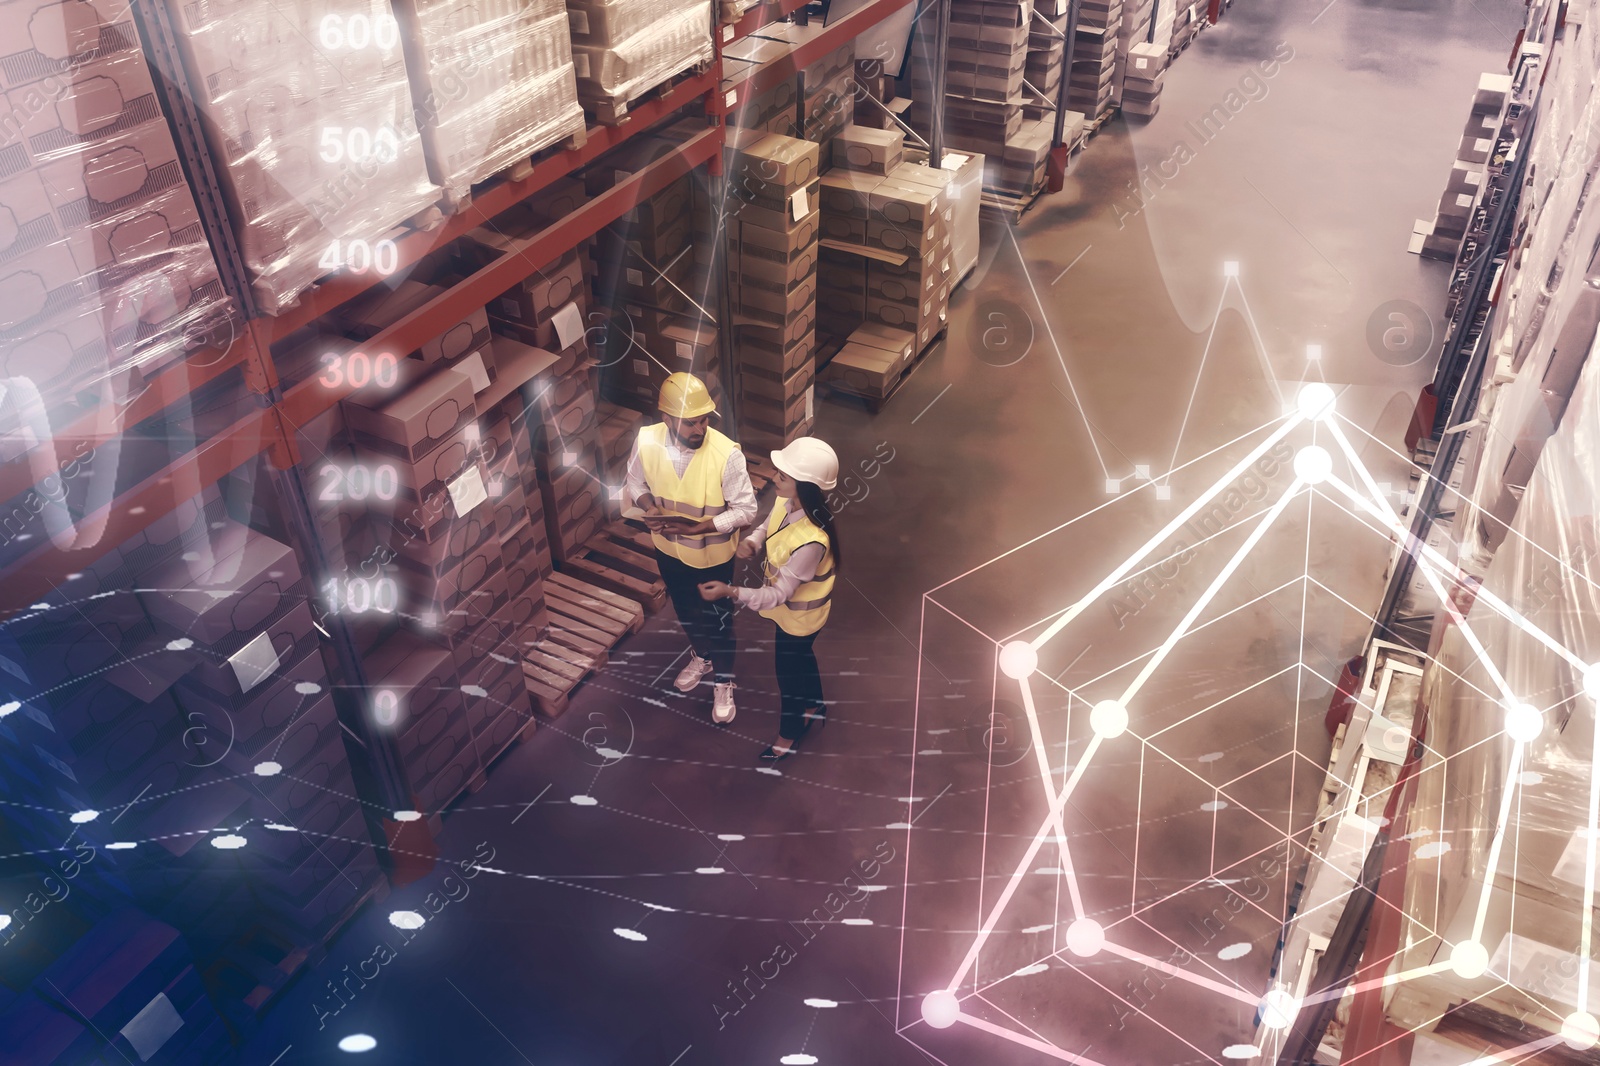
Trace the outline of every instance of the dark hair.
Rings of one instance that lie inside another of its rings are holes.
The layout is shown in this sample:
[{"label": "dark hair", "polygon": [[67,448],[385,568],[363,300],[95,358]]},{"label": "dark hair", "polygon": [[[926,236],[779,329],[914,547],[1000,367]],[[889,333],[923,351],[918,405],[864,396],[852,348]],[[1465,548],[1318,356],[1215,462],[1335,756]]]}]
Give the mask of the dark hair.
[{"label": "dark hair", "polygon": [[826,495],[820,487],[813,483],[795,479],[797,499],[804,513],[826,533],[836,572],[842,564],[842,554],[833,515],[826,501]]}]

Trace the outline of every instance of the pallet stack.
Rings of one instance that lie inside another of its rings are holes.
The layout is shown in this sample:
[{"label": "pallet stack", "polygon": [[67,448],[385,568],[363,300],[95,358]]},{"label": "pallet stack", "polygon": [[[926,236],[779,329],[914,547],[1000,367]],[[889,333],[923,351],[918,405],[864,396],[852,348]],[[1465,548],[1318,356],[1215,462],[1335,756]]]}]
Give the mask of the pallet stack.
[{"label": "pallet stack", "polygon": [[843,346],[821,371],[818,378],[837,391],[879,402],[887,399],[944,327],[953,277],[951,174],[904,160],[899,136],[852,128],[835,141],[835,169],[822,179],[823,245],[832,276],[859,279],[861,291],[840,293],[861,316],[830,311],[829,324],[838,330],[850,326]]},{"label": "pallet stack", "polygon": [[1481,76],[1447,185],[1433,221],[1417,220],[1409,250],[1428,258],[1453,261],[1460,255],[1463,243],[1488,182],[1487,165],[1501,127],[1512,84],[1509,75],[1486,74]]},{"label": "pallet stack", "polygon": [[1118,40],[1123,13],[1123,0],[1084,0],[1080,7],[1072,68],[1069,74],[1068,104],[1071,108],[1084,114],[1089,122],[1097,121],[1106,115],[1114,105],[1115,84],[1119,70]]},{"label": "pallet stack", "polygon": [[452,205],[466,198],[472,185],[527,161],[530,155],[586,128],[578,99],[567,10],[563,0],[541,0],[525,5],[482,5],[476,0],[398,0],[394,4],[430,179],[444,190]]},{"label": "pallet stack", "polygon": [[711,32],[713,21],[710,0],[696,0],[687,4],[658,0],[567,0],[578,97],[600,122],[613,126],[627,119],[630,103],[668,79],[698,64],[710,62],[714,56]]},{"label": "pallet stack", "polygon": [[[951,0],[945,106],[945,140],[950,146],[999,158],[1006,144],[1020,130],[1025,99],[1024,80],[1033,7],[1031,0],[993,3],[986,0]],[[934,52],[932,20],[922,19],[913,38],[917,60],[912,69],[913,102],[907,114],[919,130],[931,129],[933,87],[928,64],[920,61]]]},{"label": "pallet stack", "polygon": [[776,134],[752,133],[729,138],[728,165],[730,196],[738,198],[727,216],[729,285],[734,323],[739,422],[737,437],[747,448],[763,451],[779,448],[810,431],[815,415],[812,386],[816,337],[819,219],[819,150],[816,143]]},{"label": "pallet stack", "polygon": [[1148,118],[1155,116],[1159,109],[1167,62],[1165,49],[1155,44],[1141,43],[1132,46],[1127,52],[1126,65],[1122,83],[1120,107],[1125,114]]},{"label": "pallet stack", "polygon": [[5,294],[0,320],[0,377],[32,380],[49,411],[59,411],[81,392],[137,367],[148,372],[182,357],[196,337],[230,314],[211,254],[127,6],[97,2],[65,6],[40,0],[21,0],[7,7],[8,40],[0,85],[9,98],[0,139],[0,288]]},{"label": "pallet stack", "polygon": [[306,47],[334,26],[394,26],[388,0],[332,0],[312,6],[263,8],[250,0],[190,4],[173,1],[173,20],[219,178],[237,208],[238,237],[259,307],[276,315],[329,269],[323,263],[331,241],[354,237],[375,241],[400,223],[431,208],[440,192],[428,176],[399,36],[375,31],[368,40],[338,35],[337,46]]}]

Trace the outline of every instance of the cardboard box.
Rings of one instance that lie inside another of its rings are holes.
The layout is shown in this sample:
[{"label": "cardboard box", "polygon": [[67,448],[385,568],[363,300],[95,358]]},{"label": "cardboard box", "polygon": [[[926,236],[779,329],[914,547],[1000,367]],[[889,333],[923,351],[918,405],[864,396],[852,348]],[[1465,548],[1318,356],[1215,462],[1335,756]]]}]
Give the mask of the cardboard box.
[{"label": "cardboard box", "polygon": [[816,294],[816,280],[814,275],[803,279],[793,288],[784,293],[742,284],[736,288],[733,297],[737,317],[773,325],[787,325],[794,317],[813,314]]},{"label": "cardboard box", "polygon": [[138,52],[140,43],[132,22],[130,6],[109,0],[77,0],[68,3],[57,0],[9,0],[0,6],[0,35],[6,55],[0,56],[0,85],[9,89],[54,76],[60,78],[98,57],[121,52]]},{"label": "cardboard box", "polygon": [[833,160],[836,166],[879,175],[887,175],[902,161],[904,150],[904,134],[898,130],[881,130],[852,125],[844,128],[833,142]]},{"label": "cardboard box", "polygon": [[733,223],[734,229],[730,234],[730,244],[734,246],[741,259],[752,256],[762,258],[787,260],[803,253],[816,243],[820,234],[821,210],[815,210],[787,229],[774,229],[737,222]]},{"label": "cardboard box", "polygon": [[[370,338],[443,293],[445,287],[425,284],[407,279],[392,288],[380,285],[345,305],[337,314],[341,329],[360,339]],[[476,307],[459,321],[409,355],[427,363],[458,360],[489,343],[489,320],[484,309]]]},{"label": "cardboard box", "polygon": [[814,310],[798,312],[780,324],[770,326],[758,323],[740,324],[736,327],[736,340],[735,351],[741,358],[748,352],[771,356],[783,356],[799,346],[810,347],[814,339],[815,315]]},{"label": "cardboard box", "polygon": [[294,597],[304,594],[305,582],[291,548],[277,541],[234,523],[233,538],[214,537],[213,543],[233,541],[233,550],[224,555],[219,553],[210,562],[178,560],[151,575],[154,589],[137,594],[152,619],[189,638],[214,646],[235,633],[252,633],[266,621],[294,605]]},{"label": "cardboard box", "polygon": [[349,430],[363,450],[416,463],[463,430],[476,416],[473,388],[468,374],[447,367],[430,373],[420,366],[402,362],[403,376],[399,394],[388,393],[371,386],[346,398],[341,404]]},{"label": "cardboard box", "polygon": [[744,188],[746,182],[774,184],[790,190],[810,184],[819,172],[819,150],[815,143],[788,136],[766,133],[735,133],[730,132],[730,156],[729,178],[736,188]]}]

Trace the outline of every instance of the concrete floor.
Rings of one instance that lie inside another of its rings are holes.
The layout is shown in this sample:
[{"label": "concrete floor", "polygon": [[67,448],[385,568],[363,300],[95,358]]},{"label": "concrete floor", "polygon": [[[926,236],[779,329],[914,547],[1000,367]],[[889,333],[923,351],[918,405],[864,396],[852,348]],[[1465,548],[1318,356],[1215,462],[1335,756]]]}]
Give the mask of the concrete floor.
[{"label": "concrete floor", "polygon": [[[1319,376],[1340,387],[1342,412],[1396,447],[1430,353],[1369,345],[1369,323],[1425,330],[1440,307],[1444,270],[1404,252],[1413,218],[1432,215],[1479,72],[1501,68],[1522,13],[1512,0],[1294,0],[1273,4],[1241,0],[1170,72],[1161,116],[1145,125],[1111,124],[1096,138],[1061,194],[1042,200],[1014,231],[990,225],[979,269],[953,302],[949,336],[882,415],[823,404],[819,430],[863,476],[840,520],[848,555],[832,622],[818,644],[835,704],[830,726],[772,778],[755,767],[777,721],[764,622],[745,617],[740,719],[726,732],[709,724],[709,695],[680,699],[666,684],[684,644],[667,616],[656,616],[558,720],[512,754],[446,821],[445,856],[491,869],[447,884],[444,867],[359,918],[320,969],[289,992],[245,1054],[250,1065],[345,1061],[335,1041],[357,1031],[377,1037],[376,1062],[562,1065],[768,1064],[799,1052],[822,1064],[1035,1064],[1046,1057],[963,1026],[938,1032],[917,1021],[922,995],[947,983],[1038,829],[1045,803],[1016,683],[995,672],[995,641],[1033,633],[1144,541],[1260,438],[1296,381]],[[1187,949],[1186,967],[1263,992],[1290,876],[1284,841],[1305,827],[1327,749],[1320,722],[1335,664],[1357,651],[1381,589],[1388,548],[1325,504],[1296,502],[1132,706],[1134,736],[1108,742],[1086,770],[1065,820],[1087,913],[1110,927],[1115,943],[1163,959]],[[1053,843],[1039,852],[962,990],[985,989],[965,1010],[1109,1065],[1220,1061],[1223,1047],[1252,1038],[1254,1008],[1105,953],[1085,962],[1051,957],[1071,916]],[[1244,536],[1221,535],[1139,600],[1099,601],[1042,651],[1041,672],[1080,692],[1037,684],[1046,760],[1058,782],[1081,759],[1089,735],[1084,704],[1122,690],[1132,659],[1159,645]],[[345,1006],[323,984],[402,938],[386,916],[453,897]],[[1235,517],[1257,514],[1289,480],[1286,470],[1242,486]],[[1395,456],[1355,435],[1377,479],[1405,484]],[[871,924],[798,925],[847,890],[856,897],[837,916]],[[1203,139],[1192,125],[1234,91],[1234,114]],[[1170,478],[1171,501],[1133,476],[1139,464]],[[1223,261],[1239,262],[1240,281],[1224,294]],[[1254,65],[1292,48],[1269,79]],[[999,980],[1045,958],[1044,972]],[[1148,165],[1142,197],[1127,185]]]}]

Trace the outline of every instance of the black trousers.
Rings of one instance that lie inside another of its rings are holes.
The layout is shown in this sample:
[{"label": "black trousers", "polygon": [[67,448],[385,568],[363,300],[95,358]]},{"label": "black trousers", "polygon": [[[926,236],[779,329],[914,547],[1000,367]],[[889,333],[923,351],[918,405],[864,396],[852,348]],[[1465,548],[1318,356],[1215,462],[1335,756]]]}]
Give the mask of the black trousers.
[{"label": "black trousers", "polygon": [[733,682],[736,644],[733,617],[734,605],[728,600],[706,601],[700,595],[698,584],[709,581],[733,582],[735,559],[706,569],[693,567],[656,549],[655,553],[661,575],[679,620],[696,655],[712,663],[717,683]]},{"label": "black trousers", "polygon": [[780,736],[790,740],[798,740],[809,726],[804,714],[811,711],[824,712],[825,705],[820,674],[813,647],[817,634],[801,637],[788,634],[780,627],[775,626],[774,659],[776,676],[780,692]]}]

